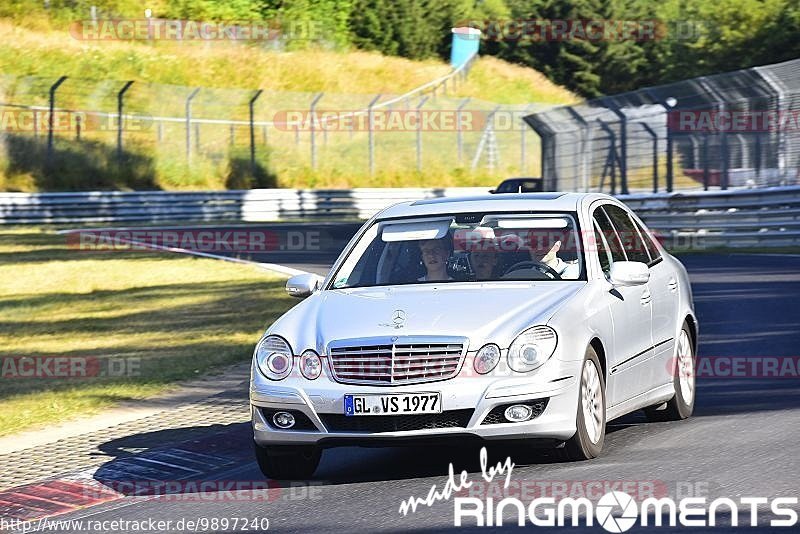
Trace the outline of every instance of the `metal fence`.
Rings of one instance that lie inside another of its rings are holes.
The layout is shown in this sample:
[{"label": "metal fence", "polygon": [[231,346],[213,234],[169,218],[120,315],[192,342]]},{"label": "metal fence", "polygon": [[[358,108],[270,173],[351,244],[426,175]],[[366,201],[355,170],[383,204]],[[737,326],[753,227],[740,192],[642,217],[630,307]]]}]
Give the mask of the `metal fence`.
[{"label": "metal fence", "polygon": [[525,119],[541,138],[541,167],[547,190],[599,191],[625,194],[632,190],[664,191],[797,184],[800,164],[800,63],[799,59],[777,64],[693,79],[588,101],[582,105],[560,107],[530,115]]},{"label": "metal fence", "polygon": [[[196,222],[247,222],[363,220],[394,203],[425,198],[486,194],[486,188],[457,188],[427,189],[415,188],[377,189],[328,190],[265,189],[210,192],[90,192],[29,194],[21,193],[0,193],[0,224],[55,224],[86,225],[111,223]],[[727,191],[717,191],[664,194],[637,194],[618,197],[640,215],[650,228],[660,234],[669,248],[699,250],[715,247],[797,247],[800,243],[800,186]]]},{"label": "metal fence", "polygon": [[[52,78],[0,76],[0,111],[4,121],[0,133],[0,165],[5,175],[37,176],[54,167],[65,173],[78,167],[84,175],[71,181],[61,175],[61,189],[117,189],[112,177],[120,170],[130,175],[126,183],[137,189],[168,187],[216,189],[289,185],[298,177],[319,176],[369,176],[390,173],[404,177],[413,173],[464,172],[504,175],[536,175],[539,171],[538,143],[521,118],[547,105],[499,106],[489,102],[450,96],[465,82],[471,61],[405,94],[393,95],[310,93],[175,86],[128,81],[91,81],[68,77]],[[262,177],[260,181],[238,183],[229,179],[238,173]],[[53,189],[45,184],[28,184],[20,189]],[[169,175],[171,182],[159,185],[157,177]]]}]

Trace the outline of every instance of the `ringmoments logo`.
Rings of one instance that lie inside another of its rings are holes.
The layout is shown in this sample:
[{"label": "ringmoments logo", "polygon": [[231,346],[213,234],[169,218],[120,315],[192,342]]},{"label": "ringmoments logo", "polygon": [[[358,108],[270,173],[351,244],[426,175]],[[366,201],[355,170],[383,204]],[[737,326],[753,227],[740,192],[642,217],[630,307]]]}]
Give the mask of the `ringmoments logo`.
[{"label": "ringmoments logo", "polygon": [[596,504],[586,498],[565,498],[558,500],[551,497],[537,498],[526,504],[519,499],[511,497],[496,502],[490,498],[484,500],[458,497],[454,499],[454,526],[504,526],[509,523],[507,515],[515,517],[517,526],[524,527],[529,523],[539,527],[590,526],[599,525],[608,532],[619,533],[628,531],[637,524],[642,526],[739,527],[739,511],[745,512],[750,519],[740,526],[795,527],[798,522],[798,514],[792,507],[798,504],[797,497],[781,497],[770,499],[759,497],[742,497],[737,500],[721,497],[710,501],[704,497],[687,497],[678,501],[667,497],[650,497],[638,502],[630,495],[622,491],[612,491],[603,495]]}]

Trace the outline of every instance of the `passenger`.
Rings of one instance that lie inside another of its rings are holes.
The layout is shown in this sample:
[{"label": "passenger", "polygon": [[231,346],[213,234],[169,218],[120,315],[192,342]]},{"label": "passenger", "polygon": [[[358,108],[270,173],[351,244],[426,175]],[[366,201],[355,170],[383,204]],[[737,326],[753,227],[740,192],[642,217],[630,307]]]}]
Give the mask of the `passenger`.
[{"label": "passenger", "polygon": [[447,271],[447,260],[450,255],[450,247],[446,238],[438,239],[424,240],[419,242],[419,246],[422,258],[422,262],[426,270],[426,274],[417,280],[423,282],[436,281],[443,281],[452,280]]},{"label": "passenger", "polygon": [[497,266],[497,253],[495,243],[491,241],[470,253],[470,261],[472,268],[477,280],[492,280],[496,275],[495,270]]}]

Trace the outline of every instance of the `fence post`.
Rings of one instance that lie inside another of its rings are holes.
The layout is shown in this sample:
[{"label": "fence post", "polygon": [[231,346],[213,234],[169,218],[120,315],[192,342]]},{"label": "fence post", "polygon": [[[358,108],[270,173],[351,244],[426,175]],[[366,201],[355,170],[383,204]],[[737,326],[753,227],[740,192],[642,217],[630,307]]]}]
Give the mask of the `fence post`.
[{"label": "fence post", "polygon": [[659,179],[658,174],[658,138],[657,134],[647,123],[642,122],[638,124],[640,124],[651,136],[653,140],[653,193],[658,193],[658,183]]},{"label": "fence post", "polygon": [[627,117],[623,111],[620,108],[613,104],[607,104],[608,109],[610,110],[618,117],[620,125],[620,133],[619,137],[620,149],[619,162],[621,193],[623,195],[629,194],[627,178]]},{"label": "fence post", "polygon": [[[380,99],[383,95],[379,94],[372,99],[368,105],[368,151],[369,171],[370,175],[374,175],[375,171],[375,157],[374,134],[374,119],[373,110],[374,106]],[[352,125],[351,127],[351,137],[352,135]],[[351,120],[351,124],[355,122]]]},{"label": "fence post", "polygon": [[[591,128],[581,114],[577,112],[573,106],[566,106],[566,109],[572,117],[582,128],[580,149],[582,154],[581,161],[581,185],[584,191],[588,192],[590,187],[591,159],[591,151],[589,147],[591,146]],[[575,189],[578,190],[577,176],[577,172],[574,182]]]},{"label": "fence post", "polygon": [[[720,130],[720,149],[721,167],[720,188],[723,190],[727,190],[729,185],[729,165],[730,167],[728,144],[728,135],[725,127]],[[719,116],[724,116],[728,106],[726,102],[722,101],[719,105]]]},{"label": "fence post", "polygon": [[118,120],[117,145],[117,155],[118,163],[121,164],[123,157],[123,123],[124,101],[124,95],[134,82],[135,81],[127,81],[117,95],[117,116]]},{"label": "fence post", "polygon": [[672,129],[670,126],[670,114],[672,109],[677,105],[677,101],[674,97],[662,98],[654,91],[647,87],[644,92],[648,95],[657,103],[663,107],[664,111],[667,115],[666,120],[666,173],[665,180],[666,192],[673,193],[674,169],[673,165],[674,141]]},{"label": "fence post", "polygon": [[[259,89],[249,101],[249,116],[250,138],[250,155],[251,175],[255,175],[256,164],[255,163],[255,135],[254,112],[254,106],[257,99],[259,98],[263,91]],[[264,136],[266,139],[266,134]]]},{"label": "fence post", "polygon": [[53,119],[55,104],[55,94],[60,85],[67,80],[67,76],[62,76],[49,88],[49,105],[48,128],[48,135],[46,159],[46,165],[49,166],[52,162],[53,144],[54,140],[53,127]]},{"label": "fence post", "polygon": [[616,195],[616,167],[618,162],[616,142],[616,136],[613,130],[604,122],[598,119],[597,124],[609,135],[609,149],[603,169],[599,186],[599,191],[602,192],[602,191],[607,173],[610,168],[610,175],[611,179],[610,190],[610,195]]},{"label": "fence post", "polygon": [[310,109],[310,121],[311,153],[311,163],[312,169],[316,169],[317,165],[316,144],[315,134],[316,112],[315,108],[320,99],[324,96],[324,93],[318,93],[311,102]]},{"label": "fence post", "polygon": [[422,172],[422,124],[421,109],[424,105],[428,98],[429,97],[423,97],[420,101],[416,108],[417,114],[416,143],[417,167],[417,171]]},{"label": "fence post", "polygon": [[710,134],[706,133],[703,138],[701,155],[703,168],[703,182],[704,190],[708,191],[710,177],[709,160],[709,144],[708,140]]},{"label": "fence post", "polygon": [[81,116],[76,114],[75,118],[76,130],[76,141],[80,141],[81,139]]},{"label": "fence post", "polygon": [[186,99],[185,107],[186,131],[186,155],[187,163],[191,163],[192,151],[191,140],[192,134],[191,130],[192,120],[192,101],[201,89],[199,88],[195,88]]},{"label": "fence post", "polygon": [[666,164],[666,189],[669,193],[673,192],[674,175],[673,160],[673,154],[674,150],[673,141],[673,134],[670,127],[667,128],[666,147],[666,153],[667,157]]},{"label": "fence post", "polygon": [[[526,173],[526,134],[527,126],[522,120],[522,126],[520,136],[520,172],[523,177]],[[531,106],[529,105],[523,109],[523,114],[527,115],[529,111]]]},{"label": "fence post", "polygon": [[463,159],[463,138],[462,125],[461,112],[471,99],[468,97],[463,100],[457,109],[457,148],[458,160],[460,164]]},{"label": "fence post", "polygon": [[762,141],[761,134],[757,132],[755,135],[755,143],[754,152],[755,150],[754,158],[755,162],[756,182],[757,184],[760,183],[761,173],[762,147]]}]

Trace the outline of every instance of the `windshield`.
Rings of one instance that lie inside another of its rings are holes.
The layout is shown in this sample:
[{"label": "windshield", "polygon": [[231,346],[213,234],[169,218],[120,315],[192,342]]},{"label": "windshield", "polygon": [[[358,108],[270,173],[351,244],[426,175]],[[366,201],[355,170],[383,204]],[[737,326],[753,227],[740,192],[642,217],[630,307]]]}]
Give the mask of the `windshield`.
[{"label": "windshield", "polygon": [[390,285],[456,282],[477,282],[510,280],[551,281],[580,279],[583,271],[581,250],[574,215],[570,213],[487,213],[483,214],[458,214],[376,222],[362,235],[336,273],[331,285],[333,289]]}]

